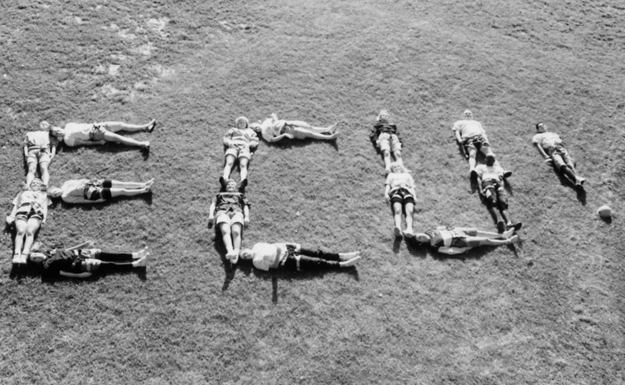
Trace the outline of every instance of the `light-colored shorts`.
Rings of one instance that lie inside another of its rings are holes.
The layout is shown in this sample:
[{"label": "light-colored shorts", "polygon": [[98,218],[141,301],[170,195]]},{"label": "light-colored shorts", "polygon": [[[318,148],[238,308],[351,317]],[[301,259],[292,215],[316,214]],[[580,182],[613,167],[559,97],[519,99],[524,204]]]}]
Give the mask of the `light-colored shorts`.
[{"label": "light-colored shorts", "polygon": [[382,151],[393,151],[393,152],[401,150],[401,144],[397,136],[398,135],[383,132],[379,134],[377,141],[378,148]]},{"label": "light-colored shorts", "polygon": [[49,149],[34,148],[28,150],[27,164],[36,163],[34,164],[46,163],[50,163],[50,154]]},{"label": "light-colored shorts", "polygon": [[549,150],[549,153],[553,161],[555,167],[559,170],[563,166],[568,166],[572,168],[574,164],[572,158],[564,147],[559,146]]},{"label": "light-colored shorts", "polygon": [[105,134],[107,131],[104,125],[93,125],[89,132],[89,136],[90,140],[95,141],[99,141],[104,140]]},{"label": "light-colored shorts", "polygon": [[229,211],[218,211],[216,214],[216,222],[218,225],[222,223],[226,223],[232,226],[233,224],[238,223],[242,225],[244,224],[244,218],[243,213],[239,212]]},{"label": "light-colored shorts", "polygon": [[225,155],[232,155],[236,158],[245,158],[250,159],[251,157],[251,152],[249,146],[237,146],[235,147],[230,147],[226,150]]}]

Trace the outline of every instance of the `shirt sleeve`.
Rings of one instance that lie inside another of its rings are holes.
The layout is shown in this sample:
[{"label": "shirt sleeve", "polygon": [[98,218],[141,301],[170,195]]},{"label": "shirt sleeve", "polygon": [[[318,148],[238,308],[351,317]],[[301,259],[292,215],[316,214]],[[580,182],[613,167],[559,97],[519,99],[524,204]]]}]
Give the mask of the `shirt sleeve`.
[{"label": "shirt sleeve", "polygon": [[533,136],[532,141],[535,145],[536,144],[540,143],[540,134],[537,134]]},{"label": "shirt sleeve", "polygon": [[231,128],[224,134],[223,139],[224,145],[229,145],[225,142],[228,140],[232,138],[232,136],[234,128]]},{"label": "shirt sleeve", "polygon": [[458,131],[460,128],[460,122],[455,122],[451,129],[453,130],[451,131]]}]

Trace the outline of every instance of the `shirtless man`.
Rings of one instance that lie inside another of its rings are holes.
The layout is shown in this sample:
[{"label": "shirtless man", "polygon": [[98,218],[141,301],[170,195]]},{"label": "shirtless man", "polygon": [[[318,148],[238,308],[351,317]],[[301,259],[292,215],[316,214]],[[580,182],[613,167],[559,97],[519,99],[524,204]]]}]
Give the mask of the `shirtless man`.
[{"label": "shirtless man", "polygon": [[129,124],[122,122],[79,123],[69,123],[63,128],[51,126],[48,122],[42,122],[42,125],[49,127],[50,133],[56,137],[59,141],[64,142],[68,147],[82,146],[103,145],[107,142],[114,142],[130,146],[140,147],[149,151],[149,141],[140,141],[117,134],[118,131],[137,132],[143,131],[152,133],[156,126],[157,122],[153,120],[146,124],[140,125]]},{"label": "shirtless man", "polygon": [[482,231],[474,228],[450,227],[439,226],[434,230],[416,234],[416,240],[420,243],[430,244],[433,247],[437,248],[438,252],[451,255],[463,253],[475,247],[484,245],[491,246],[497,246],[517,243],[519,240],[519,236],[514,234],[515,230],[511,229],[501,234]]},{"label": "shirtless man", "polygon": [[565,148],[561,139],[557,133],[547,131],[547,127],[544,123],[540,122],[536,124],[537,134],[534,135],[532,141],[539,151],[547,163],[553,164],[556,169],[568,177],[571,182],[578,188],[583,188],[585,178],[579,176],[576,171],[573,159]]}]

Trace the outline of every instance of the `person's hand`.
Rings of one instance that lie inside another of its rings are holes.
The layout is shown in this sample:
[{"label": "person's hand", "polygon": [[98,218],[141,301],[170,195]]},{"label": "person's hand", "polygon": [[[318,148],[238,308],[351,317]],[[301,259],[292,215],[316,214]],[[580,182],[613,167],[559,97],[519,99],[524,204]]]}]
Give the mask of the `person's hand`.
[{"label": "person's hand", "polygon": [[89,248],[93,248],[95,243],[94,242],[93,240],[90,240],[86,242],[86,247]]},{"label": "person's hand", "polygon": [[211,228],[214,224],[214,219],[213,217],[209,217],[208,222],[208,228]]},{"label": "person's hand", "polygon": [[248,218],[244,218],[244,227],[247,228],[249,227],[250,219]]},{"label": "person's hand", "polygon": [[386,194],[385,193],[384,199],[384,201],[387,205],[390,201],[390,196]]},{"label": "person's hand", "polygon": [[551,165],[553,162],[552,158],[548,157],[546,159],[545,157],[545,162],[546,164]]},{"label": "person's hand", "polygon": [[6,221],[7,225],[11,226],[14,222],[15,221],[15,217],[11,215],[10,215],[6,217]]}]

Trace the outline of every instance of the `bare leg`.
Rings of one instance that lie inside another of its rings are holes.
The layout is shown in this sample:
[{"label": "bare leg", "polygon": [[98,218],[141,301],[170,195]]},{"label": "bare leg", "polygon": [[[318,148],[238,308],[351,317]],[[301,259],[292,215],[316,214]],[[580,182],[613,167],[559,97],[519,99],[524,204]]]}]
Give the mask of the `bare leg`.
[{"label": "bare leg", "polygon": [[385,164],[385,169],[388,174],[391,171],[390,166],[391,162],[391,158],[390,151],[386,150],[383,150],[383,156]]},{"label": "bare leg", "polygon": [[26,234],[27,222],[24,220],[20,219],[15,221],[16,233],[14,253],[16,255],[20,255],[24,241],[24,238]]},{"label": "bare leg", "polygon": [[396,150],[392,152],[396,162],[403,166],[403,161],[401,157],[401,152],[400,150]]},{"label": "bare leg", "polygon": [[238,256],[240,252],[241,247],[241,243],[242,225],[239,223],[234,223],[231,227],[232,236],[233,244],[233,252]]},{"label": "bare leg", "polygon": [[34,241],[34,237],[37,230],[39,229],[41,221],[37,218],[30,218],[27,223],[26,232],[23,247],[22,255],[27,256],[29,253]]},{"label": "bare leg", "polygon": [[406,217],[406,229],[404,233],[404,235],[410,237],[414,236],[413,226],[413,222],[414,204],[412,203],[406,203],[405,205]]},{"label": "bare leg", "polygon": [[298,127],[294,127],[293,132],[294,137],[298,139],[304,139],[308,138],[320,140],[334,140],[338,136],[338,132],[330,135],[322,134],[310,131],[311,130],[303,129]]},{"label": "bare leg", "polygon": [[468,149],[469,153],[469,160],[470,172],[474,172],[473,171],[476,166],[476,149],[472,148],[470,148]]},{"label": "bare leg", "polygon": [[144,188],[148,186],[148,183],[151,187],[151,182],[153,182],[153,178],[152,180],[144,183],[142,182],[127,182],[112,180],[112,188],[121,189],[139,189]]},{"label": "bare leg", "polygon": [[122,136],[112,132],[105,132],[104,136],[104,140],[108,142],[114,142],[130,146],[133,146],[145,148],[149,147],[149,141],[138,141],[134,139]]},{"label": "bare leg", "polygon": [[289,120],[285,123],[299,128],[300,128],[309,130],[318,133],[332,133],[336,127],[337,123],[327,127],[319,127],[313,126],[306,122],[302,121],[293,120]]},{"label": "bare leg", "polygon": [[113,197],[126,196],[135,196],[143,194],[148,193],[151,191],[149,187],[142,187],[144,188],[136,189],[130,189],[112,188],[110,189],[112,198]]},{"label": "bare leg", "polygon": [[230,176],[235,160],[236,159],[234,155],[230,154],[227,154],[225,158],[225,163],[223,177],[226,180],[228,180]]},{"label": "bare leg", "polygon": [[30,184],[34,179],[36,175],[37,163],[31,162],[32,163],[28,163],[28,169],[26,179],[26,185],[29,186],[30,186]]},{"label": "bare leg", "polygon": [[506,245],[514,243],[518,243],[519,239],[518,235],[516,235],[512,237],[507,239],[482,239],[478,241],[480,241],[480,245],[497,246]]},{"label": "bare leg", "polygon": [[44,163],[40,163],[39,166],[41,173],[41,177],[43,184],[47,186],[49,182],[49,179],[50,177],[48,168],[49,164],[48,162],[42,162]]},{"label": "bare leg", "polygon": [[226,223],[223,223],[219,224],[220,231],[222,235],[223,242],[226,248],[227,253],[226,257],[233,255],[233,246],[231,234],[231,229],[230,224]]},{"label": "bare leg", "polygon": [[242,180],[246,179],[247,178],[248,168],[249,159],[247,158],[239,158],[240,178]]},{"label": "bare leg", "polygon": [[402,207],[402,203],[400,202],[394,202],[393,204],[394,224],[395,222],[394,232],[396,236],[400,236],[402,234],[401,231],[401,227]]},{"label": "bare leg", "polygon": [[489,239],[493,239],[510,238],[514,233],[514,229],[511,229],[501,234],[499,233],[490,232],[479,230],[478,229],[476,234],[477,236]]},{"label": "bare leg", "polygon": [[122,122],[107,122],[101,123],[105,125],[108,131],[115,132],[121,131],[134,132],[145,131],[154,122],[152,121],[142,125],[130,124]]}]

